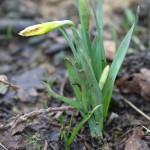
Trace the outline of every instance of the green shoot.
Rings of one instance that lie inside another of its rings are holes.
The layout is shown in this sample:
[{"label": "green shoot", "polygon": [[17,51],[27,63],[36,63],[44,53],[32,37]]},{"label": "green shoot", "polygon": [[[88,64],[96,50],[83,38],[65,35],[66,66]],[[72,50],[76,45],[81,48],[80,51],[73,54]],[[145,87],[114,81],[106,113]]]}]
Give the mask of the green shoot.
[{"label": "green shoot", "polygon": [[[75,108],[78,109],[83,119],[77,126],[70,137],[68,138],[68,132],[66,138],[68,141],[68,146],[72,143],[75,136],[87,120],[91,132],[91,136],[96,138],[101,139],[104,128],[104,123],[106,119],[110,102],[114,84],[117,74],[121,66],[129,46],[131,39],[132,34],[135,27],[134,23],[122,42],[117,51],[117,53],[109,69],[107,65],[106,57],[103,42],[103,25],[102,4],[102,0],[97,0],[98,4],[98,9],[96,6],[96,0],[90,0],[95,22],[96,28],[96,33],[95,37],[93,41],[90,40],[89,24],[90,20],[88,1],[86,0],[76,0],[77,7],[79,12],[80,24],[77,26],[71,21],[68,20],[60,21],[49,22],[29,27],[24,30],[20,32],[20,35],[27,36],[39,35],[44,34],[54,29],[60,28],[59,29],[66,39],[71,49],[74,56],[73,61],[66,57],[65,61],[70,81],[76,97],[75,101],[66,97],[61,96],[54,92],[51,88],[52,84],[44,83],[45,87],[49,94],[58,100],[62,101]],[[75,47],[71,38],[68,34],[65,28],[66,25],[71,27],[73,35]]]}]

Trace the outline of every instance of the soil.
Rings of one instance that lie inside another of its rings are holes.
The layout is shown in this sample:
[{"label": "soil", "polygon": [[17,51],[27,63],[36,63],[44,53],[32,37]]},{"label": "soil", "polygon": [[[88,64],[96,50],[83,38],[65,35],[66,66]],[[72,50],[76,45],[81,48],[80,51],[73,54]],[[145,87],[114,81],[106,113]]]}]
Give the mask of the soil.
[{"label": "soil", "polygon": [[[74,109],[66,111],[61,111],[46,113],[31,117],[27,122],[20,122],[12,127],[12,122],[17,120],[17,118],[25,113],[29,113],[34,111],[38,112],[42,109],[46,109],[50,107],[66,107],[66,105],[50,96],[46,91],[41,81],[45,81],[48,74],[48,80],[55,80],[53,87],[54,91],[64,96],[74,98],[74,95],[68,79],[64,61],[64,57],[71,55],[71,51],[66,41],[57,30],[42,36],[26,38],[16,35],[19,31],[30,25],[48,20],[65,19],[72,19],[78,22],[76,9],[73,2],[67,0],[64,2],[60,0],[35,1],[28,1],[16,0],[12,1],[6,0],[0,0],[0,15],[2,19],[0,19],[0,75],[6,75],[12,88],[0,94],[0,150],[13,150],[17,149],[22,150],[64,150],[65,148],[63,139],[61,139],[62,133],[67,130],[71,117],[73,116],[71,131],[82,119],[78,111]],[[129,105],[126,100],[133,104],[148,116],[150,116],[150,97],[143,95],[143,85],[140,80],[134,80],[135,74],[141,75],[141,70],[144,69],[150,70],[150,60],[149,33],[150,5],[149,0],[144,0],[139,3],[141,7],[141,12],[139,15],[139,21],[137,26],[138,34],[135,34],[130,46],[130,50],[125,59],[116,80],[110,106],[107,120],[104,127],[103,140],[92,139],[87,124],[85,124],[75,138],[71,148],[73,150],[91,149],[98,150],[127,150],[131,149],[136,150],[146,150],[150,149],[150,132],[144,128],[150,128],[150,120],[140,114]],[[120,40],[124,35],[123,23],[125,19],[124,12],[126,7],[130,7],[135,13],[137,4],[135,1],[126,1],[126,5],[119,7],[120,3],[110,6],[111,0],[105,2],[104,7],[105,15],[104,19],[109,20],[109,16],[115,20],[120,19],[114,23],[117,28]],[[114,42],[113,37],[110,31],[108,21],[104,22],[105,33],[104,40],[110,40]],[[142,75],[146,83],[146,89],[150,89],[149,77]],[[94,27],[92,22],[91,27],[91,31],[94,35]],[[132,91],[128,85],[132,80]],[[111,62],[111,56],[108,56],[108,62]],[[70,29],[67,29],[70,35]],[[39,9],[39,3],[41,7]]]}]

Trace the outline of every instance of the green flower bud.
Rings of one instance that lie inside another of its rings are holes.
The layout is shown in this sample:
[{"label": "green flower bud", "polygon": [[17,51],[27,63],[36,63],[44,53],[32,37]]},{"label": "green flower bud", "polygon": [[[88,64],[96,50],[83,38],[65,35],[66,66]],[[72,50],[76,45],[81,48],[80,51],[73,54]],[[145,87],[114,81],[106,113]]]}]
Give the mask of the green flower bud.
[{"label": "green flower bud", "polygon": [[106,80],[108,76],[109,70],[109,65],[107,65],[104,69],[100,78],[99,84],[100,90],[103,90],[103,88],[105,84]]},{"label": "green flower bud", "polygon": [[79,2],[80,6],[80,12],[81,22],[83,26],[85,31],[87,32],[89,28],[90,12],[89,14],[89,11],[88,4],[87,0],[80,0],[80,4]]},{"label": "green flower bud", "polygon": [[30,26],[26,28],[19,33],[19,35],[24,36],[30,36],[41,35],[46,33],[55,29],[66,25],[72,26],[75,24],[71,21],[69,20],[65,20],[63,21],[58,21],[50,22],[46,22],[41,24],[33,25],[35,26]]}]

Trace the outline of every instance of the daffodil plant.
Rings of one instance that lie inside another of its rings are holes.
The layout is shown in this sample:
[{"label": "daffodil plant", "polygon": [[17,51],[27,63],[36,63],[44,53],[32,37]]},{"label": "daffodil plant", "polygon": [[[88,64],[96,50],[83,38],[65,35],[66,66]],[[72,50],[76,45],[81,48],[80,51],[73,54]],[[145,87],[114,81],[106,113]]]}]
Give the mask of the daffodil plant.
[{"label": "daffodil plant", "polygon": [[[70,60],[69,58],[65,58],[65,61],[69,76],[70,81],[76,97],[76,100],[69,98],[64,97],[59,95],[52,90],[50,84],[45,83],[46,88],[50,95],[57,99],[66,103],[78,109],[85,123],[85,119],[88,122],[92,138],[93,137],[102,137],[103,126],[107,115],[115,79],[120,68],[128,48],[135,25],[133,24],[131,28],[126,35],[117,51],[116,55],[110,67],[107,64],[105,52],[102,38],[103,32],[102,2],[102,0],[76,0],[77,7],[79,12],[80,23],[77,27],[71,20],[48,22],[29,27],[19,33],[20,35],[25,36],[31,36],[44,34],[52,30],[59,28],[59,29],[66,39],[73,53],[74,59]],[[89,24],[90,20],[90,15],[89,11],[88,2],[89,2],[92,8],[93,14],[95,21],[96,29],[97,33],[93,41],[90,40]],[[74,39],[74,43],[69,36],[64,26],[69,26],[71,27]]]}]

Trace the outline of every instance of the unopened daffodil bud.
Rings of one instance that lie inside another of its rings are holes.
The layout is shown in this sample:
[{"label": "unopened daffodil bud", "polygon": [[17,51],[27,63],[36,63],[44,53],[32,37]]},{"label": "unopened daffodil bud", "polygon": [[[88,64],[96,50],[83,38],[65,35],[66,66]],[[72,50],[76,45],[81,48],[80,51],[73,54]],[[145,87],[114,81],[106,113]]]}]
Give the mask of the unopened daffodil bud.
[{"label": "unopened daffodil bud", "polygon": [[105,84],[106,80],[108,76],[109,70],[109,65],[107,65],[104,69],[100,78],[99,84],[100,90],[103,90],[103,88]]},{"label": "unopened daffodil bud", "polygon": [[19,33],[19,35],[24,36],[32,36],[41,35],[53,30],[63,26],[69,25],[67,26],[73,26],[74,24],[72,21],[68,20],[64,20],[62,21],[46,22],[44,23],[31,26],[28,27],[23,30]]},{"label": "unopened daffodil bud", "polygon": [[83,25],[85,31],[87,32],[89,28],[90,12],[89,14],[89,11],[88,4],[87,0],[79,0],[80,2],[80,13],[81,21]]}]

